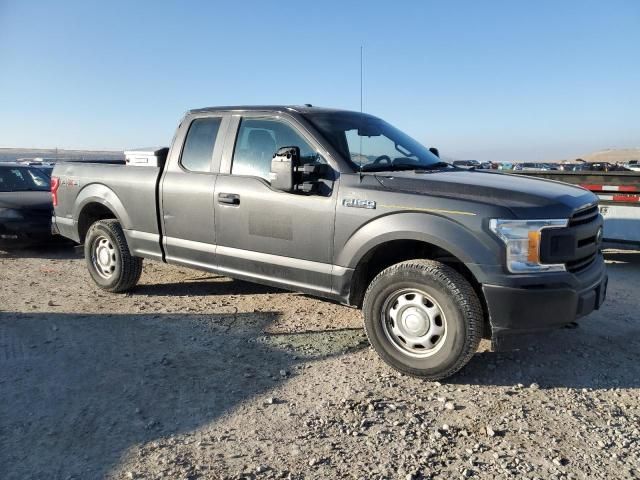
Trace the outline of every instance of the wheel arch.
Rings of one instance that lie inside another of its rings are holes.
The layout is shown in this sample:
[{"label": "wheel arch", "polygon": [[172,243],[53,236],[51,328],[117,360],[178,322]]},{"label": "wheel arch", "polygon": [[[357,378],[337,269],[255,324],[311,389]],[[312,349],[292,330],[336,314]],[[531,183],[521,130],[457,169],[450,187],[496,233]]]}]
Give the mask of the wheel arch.
[{"label": "wheel arch", "polygon": [[439,261],[450,266],[460,273],[474,285],[480,285],[476,276],[470,268],[463,261],[450,251],[438,245],[422,240],[423,239],[397,239],[387,240],[377,244],[368,250],[359,260],[354,269],[349,294],[349,304],[360,307],[366,290],[370,282],[383,270],[390,266],[403,261],[415,259],[427,259]]},{"label": "wheel arch", "polygon": [[353,235],[345,245],[339,256],[353,272],[350,278],[347,303],[354,306],[361,307],[368,284],[384,269],[399,262],[415,259],[429,259],[439,261],[450,266],[467,279],[480,299],[487,319],[486,304],[481,286],[485,280],[481,265],[499,263],[498,253],[464,226],[447,218],[417,213],[405,213],[382,218],[364,226]]},{"label": "wheel arch", "polygon": [[131,222],[122,203],[116,194],[109,188],[101,184],[91,184],[83,189],[79,194],[76,200],[76,206],[74,216],[76,220],[79,242],[83,243],[89,228],[92,224],[99,220],[108,219],[117,219],[125,230]]},{"label": "wheel arch", "polygon": [[[422,242],[444,249],[467,265],[500,263],[496,249],[497,244],[491,245],[486,238],[480,237],[464,224],[449,218],[434,214],[410,212],[402,212],[378,218],[362,226],[351,235],[336,255],[336,264],[354,269],[363,257],[374,248],[382,244],[398,240],[408,240]],[[474,227],[481,228],[480,222],[474,220]]]},{"label": "wheel arch", "polygon": [[106,186],[101,184],[92,184],[83,188],[76,199],[76,203],[75,212],[73,216],[76,220],[79,241],[83,243],[90,226],[97,221],[112,218],[118,220],[123,229],[127,229],[131,222],[123,204],[113,190]]}]

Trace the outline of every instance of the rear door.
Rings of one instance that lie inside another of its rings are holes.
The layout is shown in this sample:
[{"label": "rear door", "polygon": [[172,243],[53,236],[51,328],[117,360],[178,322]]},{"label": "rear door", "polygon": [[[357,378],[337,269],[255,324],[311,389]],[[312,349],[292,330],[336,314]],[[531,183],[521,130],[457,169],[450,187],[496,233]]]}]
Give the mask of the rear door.
[{"label": "rear door", "polygon": [[226,133],[229,123],[229,116],[224,114],[199,114],[186,118],[176,134],[161,184],[161,219],[163,227],[163,243],[167,262],[209,269],[215,268],[215,246],[216,242],[215,229],[214,190]]},{"label": "rear door", "polygon": [[[332,261],[335,209],[335,174],[321,153],[321,147],[303,127],[285,118],[267,115],[246,115],[241,118],[236,116],[233,123],[240,123],[236,131],[232,126],[229,134],[235,133],[234,146],[228,141],[216,186],[215,202],[217,241],[217,258],[219,271],[236,277],[256,280],[320,294],[329,292],[331,288]],[[310,194],[285,193],[271,188],[269,181],[271,160],[277,149],[285,146],[299,146],[303,162],[326,165],[326,174],[317,190]]]}]

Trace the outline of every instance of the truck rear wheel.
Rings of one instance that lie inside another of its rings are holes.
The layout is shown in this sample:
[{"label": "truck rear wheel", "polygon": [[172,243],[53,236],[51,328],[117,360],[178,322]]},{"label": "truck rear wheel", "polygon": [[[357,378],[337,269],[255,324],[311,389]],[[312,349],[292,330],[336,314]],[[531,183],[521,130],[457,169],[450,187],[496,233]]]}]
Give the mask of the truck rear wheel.
[{"label": "truck rear wheel", "polygon": [[363,308],[365,329],[370,342],[382,359],[393,368],[410,375],[435,380],[453,375],[467,363],[476,351],[482,337],[483,324],[483,314],[480,302],[470,283],[452,268],[436,261],[418,259],[398,263],[384,270],[373,279],[365,294]]},{"label": "truck rear wheel", "polygon": [[96,284],[102,289],[116,293],[128,291],[136,285],[142,273],[142,258],[131,255],[122,228],[117,220],[100,220],[92,224],[87,233],[84,244],[85,258],[90,275]]}]

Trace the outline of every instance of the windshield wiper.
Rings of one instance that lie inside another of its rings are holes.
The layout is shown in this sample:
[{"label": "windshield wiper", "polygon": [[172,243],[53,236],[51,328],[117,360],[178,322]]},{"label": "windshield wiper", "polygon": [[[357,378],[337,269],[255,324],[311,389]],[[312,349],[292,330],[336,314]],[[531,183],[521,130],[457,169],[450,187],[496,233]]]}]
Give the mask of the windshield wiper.
[{"label": "windshield wiper", "polygon": [[457,168],[448,162],[440,161],[426,166],[422,166],[421,165],[419,169],[416,169],[416,173],[425,173],[450,167]]},{"label": "windshield wiper", "polygon": [[423,167],[416,165],[410,165],[382,165],[375,167],[371,167],[363,166],[362,172],[375,172],[396,171],[402,171],[415,170]]}]

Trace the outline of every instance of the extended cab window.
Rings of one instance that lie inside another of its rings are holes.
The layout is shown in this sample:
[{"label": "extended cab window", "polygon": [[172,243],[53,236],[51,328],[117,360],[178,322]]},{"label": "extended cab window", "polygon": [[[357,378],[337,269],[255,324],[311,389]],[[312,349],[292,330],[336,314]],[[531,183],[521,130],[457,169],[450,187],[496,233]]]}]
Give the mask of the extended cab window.
[{"label": "extended cab window", "polygon": [[320,161],[321,157],[317,153],[298,132],[282,121],[271,119],[243,119],[239,129],[232,164],[232,174],[256,176],[269,180],[269,174],[273,155],[279,148],[287,146],[296,146],[300,148],[301,163],[306,164]]},{"label": "extended cab window", "polygon": [[184,146],[181,158],[181,163],[184,168],[190,171],[197,172],[209,172],[212,160],[213,152],[216,139],[221,122],[221,118],[213,117],[195,119],[190,125]]}]

